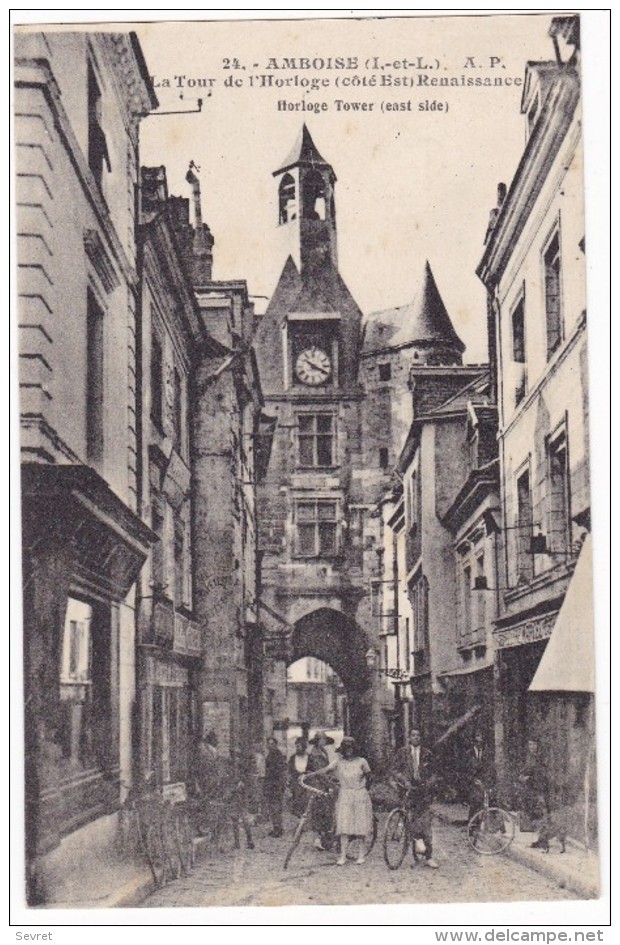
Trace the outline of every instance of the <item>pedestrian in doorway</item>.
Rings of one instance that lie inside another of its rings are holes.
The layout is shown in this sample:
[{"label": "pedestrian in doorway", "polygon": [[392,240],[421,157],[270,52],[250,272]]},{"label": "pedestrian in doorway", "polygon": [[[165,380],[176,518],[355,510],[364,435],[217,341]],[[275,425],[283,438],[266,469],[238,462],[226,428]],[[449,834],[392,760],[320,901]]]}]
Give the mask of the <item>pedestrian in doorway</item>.
[{"label": "pedestrian in doorway", "polygon": [[203,735],[198,746],[197,755],[197,760],[194,777],[196,787],[201,794],[208,796],[218,789],[221,772],[220,760],[218,754],[218,739],[216,733],[211,730]]},{"label": "pedestrian in doorway", "polygon": [[265,758],[265,769],[263,793],[263,801],[265,813],[272,823],[271,837],[283,837],[283,799],[287,781],[286,766],[286,760],[283,754],[279,749],[277,741],[273,736],[267,740],[267,752]]},{"label": "pedestrian in doorway", "polygon": [[213,820],[214,805],[222,795],[228,782],[225,759],[220,756],[218,750],[218,738],[215,732],[211,730],[204,734],[200,740],[196,754],[196,761],[193,775],[193,784],[194,794],[197,799],[197,829],[201,836],[213,835],[214,831]]},{"label": "pedestrian in doorway", "polygon": [[522,832],[537,831],[547,818],[549,813],[548,780],[547,773],[539,743],[536,739],[532,738],[528,740],[525,760],[519,776],[521,817],[520,822],[520,828]]},{"label": "pedestrian in doorway", "polygon": [[359,843],[356,864],[365,863],[364,842],[372,829],[372,804],[368,788],[371,771],[367,760],[359,755],[356,740],[346,735],[337,750],[341,757],[322,768],[307,775],[308,780],[333,773],[339,785],[339,790],[336,805],[336,830],[340,843],[340,854],[337,862],[339,866],[345,864],[350,841],[357,839]]},{"label": "pedestrian in doorway", "polygon": [[301,817],[305,810],[308,800],[308,795],[299,781],[299,777],[308,772],[309,758],[307,747],[307,743],[304,738],[300,737],[295,740],[295,751],[288,761],[288,783],[291,794],[290,809],[294,816]]},{"label": "pedestrian in doorway", "polygon": [[[316,832],[315,846],[322,851],[328,850],[331,845],[333,833],[334,803],[331,793],[324,796],[316,796],[312,812],[312,827]],[[334,740],[324,731],[319,729],[309,743],[311,747],[309,754],[308,772],[315,772],[328,766],[330,762],[326,749],[326,745],[334,745]],[[326,779],[318,778],[317,787],[324,789],[328,787]]]},{"label": "pedestrian in doorway", "polygon": [[243,757],[240,753],[236,753],[235,758],[229,764],[229,779],[227,789],[224,793],[226,799],[228,812],[233,829],[234,845],[235,849],[240,849],[240,834],[239,827],[241,824],[245,836],[247,849],[255,849],[252,834],[252,818],[249,811],[250,801],[250,789],[252,774],[250,759]]},{"label": "pedestrian in doorway", "polygon": [[424,857],[427,868],[437,869],[439,865],[433,857],[432,824],[431,804],[434,779],[433,774],[433,758],[431,752],[422,745],[422,737],[420,729],[414,728],[409,732],[409,744],[398,750],[392,762],[390,774],[393,785],[405,793],[405,801],[409,807],[414,838],[413,846],[414,864],[416,856],[416,841],[422,841],[424,845]]},{"label": "pedestrian in doorway", "polygon": [[252,754],[253,764],[252,812],[256,818],[256,824],[266,820],[267,816],[264,803],[265,791],[265,755],[258,745]]}]

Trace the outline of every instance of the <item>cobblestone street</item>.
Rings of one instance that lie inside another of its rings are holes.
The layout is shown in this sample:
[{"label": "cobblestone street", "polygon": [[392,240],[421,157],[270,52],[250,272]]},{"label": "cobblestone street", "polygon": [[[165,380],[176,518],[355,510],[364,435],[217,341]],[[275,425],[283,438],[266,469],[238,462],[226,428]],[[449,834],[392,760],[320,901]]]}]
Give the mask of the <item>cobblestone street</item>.
[{"label": "cobblestone street", "polygon": [[282,869],[291,833],[279,840],[265,836],[266,828],[261,825],[256,831],[256,849],[232,852],[199,861],[192,876],[173,882],[150,895],[140,906],[150,908],[165,907],[323,905],[544,900],[548,901],[573,899],[577,897],[533,871],[503,856],[491,857],[479,856],[469,848],[462,828],[434,821],[434,851],[441,868],[433,871],[418,863],[412,870],[410,854],[399,871],[391,871],[385,866],[381,844],[383,821],[380,827],[378,841],[367,862],[359,867],[352,860],[343,867],[336,866],[336,854],[320,852],[313,847],[313,834],[305,834],[287,871]]}]

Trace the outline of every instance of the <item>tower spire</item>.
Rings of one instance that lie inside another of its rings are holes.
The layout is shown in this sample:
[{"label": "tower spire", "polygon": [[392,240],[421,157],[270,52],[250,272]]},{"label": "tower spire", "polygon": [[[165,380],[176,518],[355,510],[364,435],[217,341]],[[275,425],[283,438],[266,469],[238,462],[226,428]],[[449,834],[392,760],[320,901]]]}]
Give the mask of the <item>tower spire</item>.
[{"label": "tower spire", "polygon": [[418,289],[412,301],[402,307],[377,313],[371,316],[367,325],[365,343],[368,349],[387,347],[392,348],[410,348],[414,350],[414,357],[420,364],[447,365],[461,364],[465,346],[456,332],[439,291],[428,260],[424,266]]}]

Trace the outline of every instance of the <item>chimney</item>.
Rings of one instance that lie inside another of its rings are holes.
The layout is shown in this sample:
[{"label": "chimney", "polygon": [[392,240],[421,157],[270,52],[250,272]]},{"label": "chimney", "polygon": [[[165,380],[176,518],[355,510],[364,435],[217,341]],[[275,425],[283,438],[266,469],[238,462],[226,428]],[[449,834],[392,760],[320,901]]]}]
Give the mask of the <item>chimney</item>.
[{"label": "chimney", "polygon": [[151,217],[161,211],[166,204],[168,197],[166,171],[164,166],[157,167],[141,167],[141,211],[143,220]]},{"label": "chimney", "polygon": [[209,228],[202,220],[200,185],[199,179],[193,171],[193,161],[186,175],[187,182],[191,185],[194,210],[194,226],[192,272],[192,280],[195,287],[211,282],[212,276],[213,255],[212,251],[214,240]]},{"label": "chimney", "polygon": [[506,183],[500,182],[497,186],[497,206],[490,211],[489,223],[487,229],[484,239],[484,245],[486,245],[494,229],[500,212],[506,197],[507,191]]}]

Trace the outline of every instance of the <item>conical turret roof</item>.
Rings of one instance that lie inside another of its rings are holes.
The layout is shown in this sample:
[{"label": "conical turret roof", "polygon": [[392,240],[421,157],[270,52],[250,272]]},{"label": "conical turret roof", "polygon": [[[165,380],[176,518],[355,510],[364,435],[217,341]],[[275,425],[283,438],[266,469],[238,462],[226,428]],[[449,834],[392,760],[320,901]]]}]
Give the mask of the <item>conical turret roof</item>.
[{"label": "conical turret roof", "polygon": [[428,261],[426,261],[420,286],[412,302],[397,308],[377,313],[369,318],[366,328],[366,348],[399,347],[409,344],[419,344],[429,347],[435,345],[452,348],[460,352],[465,351],[465,346],[456,333],[438,289]]},{"label": "conical turret roof", "polygon": [[273,172],[273,176],[277,176],[296,166],[317,167],[328,168],[333,172],[331,166],[322,156],[318,150],[305,123],[304,123],[300,134],[292,150],[280,168]]}]

